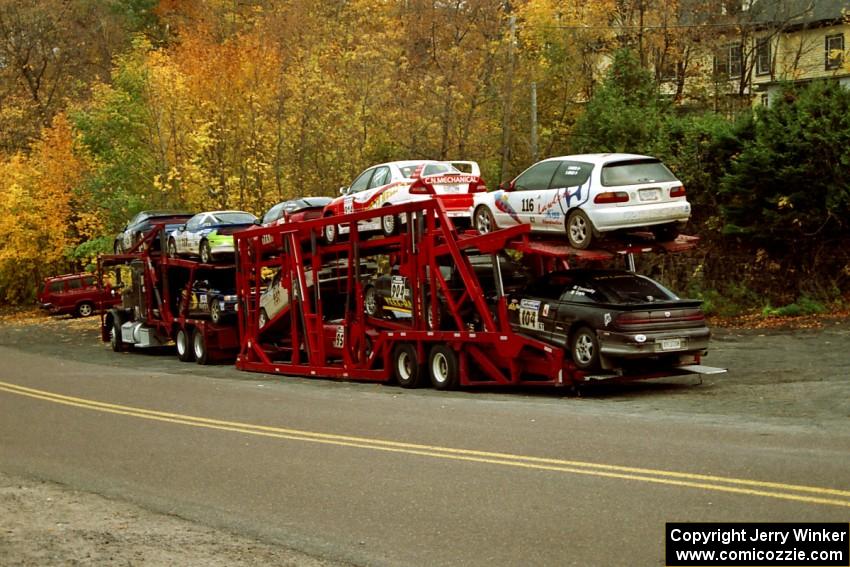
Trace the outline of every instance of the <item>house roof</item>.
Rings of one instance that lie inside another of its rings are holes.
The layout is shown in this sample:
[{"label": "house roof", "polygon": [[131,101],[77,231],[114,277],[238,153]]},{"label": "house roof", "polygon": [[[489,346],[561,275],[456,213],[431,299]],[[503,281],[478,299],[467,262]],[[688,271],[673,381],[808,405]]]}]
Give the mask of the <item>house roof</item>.
[{"label": "house roof", "polygon": [[749,10],[752,23],[775,24],[780,24],[792,26],[817,24],[842,20],[846,15],[850,15],[850,0],[754,0]]}]

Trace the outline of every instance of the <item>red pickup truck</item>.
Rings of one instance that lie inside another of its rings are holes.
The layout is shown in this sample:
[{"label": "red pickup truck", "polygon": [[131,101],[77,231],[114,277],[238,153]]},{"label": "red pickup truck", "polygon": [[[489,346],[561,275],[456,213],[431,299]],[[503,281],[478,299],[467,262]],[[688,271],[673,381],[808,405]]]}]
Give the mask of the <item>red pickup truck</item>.
[{"label": "red pickup truck", "polygon": [[41,308],[47,310],[51,315],[70,314],[76,317],[87,317],[100,310],[106,309],[121,303],[121,296],[119,292],[108,285],[100,286],[95,275],[87,273],[77,273],[45,278],[42,289],[38,294],[37,298]]}]

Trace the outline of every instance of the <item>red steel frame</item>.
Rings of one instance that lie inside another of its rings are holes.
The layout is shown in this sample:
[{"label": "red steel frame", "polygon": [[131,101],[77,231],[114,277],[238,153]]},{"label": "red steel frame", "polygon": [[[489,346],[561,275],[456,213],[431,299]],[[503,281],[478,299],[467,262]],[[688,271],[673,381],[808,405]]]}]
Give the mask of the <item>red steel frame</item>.
[{"label": "red steel frame", "polygon": [[[244,306],[239,315],[242,346],[235,365],[241,370],[303,376],[314,376],[386,382],[392,378],[392,349],[400,343],[414,346],[421,364],[432,346],[440,344],[449,346],[457,354],[459,386],[535,384],[566,385],[579,376],[560,350],[542,342],[513,332],[508,324],[505,298],[499,299],[495,318],[468,259],[462,251],[473,249],[485,254],[502,251],[510,241],[528,232],[529,226],[519,226],[482,235],[458,234],[438,200],[403,204],[345,215],[240,232],[235,235],[237,250],[237,292]],[[360,260],[380,254],[388,256],[401,274],[409,278],[412,291],[412,318],[409,325],[367,317],[363,308],[363,284],[358,275]],[[341,358],[333,359],[326,353],[321,288],[308,290],[307,272],[316,274],[332,260],[346,265],[346,306],[342,323],[347,333]],[[283,284],[292,301],[261,330],[258,326],[262,269],[274,267],[284,271]],[[400,234],[363,239],[356,222],[391,214],[407,219]],[[428,303],[436,310],[438,293],[444,300],[446,310],[460,331],[435,331],[427,329],[423,298],[434,299]],[[328,223],[350,225],[349,240],[328,245],[319,241],[318,235]],[[450,290],[439,269],[440,261],[454,263],[466,289],[459,293]],[[468,331],[459,310],[469,304],[483,328]],[[272,240],[279,253],[271,258],[262,258],[263,238]],[[367,330],[374,338],[367,349]],[[277,339],[268,337],[277,330]]]}]

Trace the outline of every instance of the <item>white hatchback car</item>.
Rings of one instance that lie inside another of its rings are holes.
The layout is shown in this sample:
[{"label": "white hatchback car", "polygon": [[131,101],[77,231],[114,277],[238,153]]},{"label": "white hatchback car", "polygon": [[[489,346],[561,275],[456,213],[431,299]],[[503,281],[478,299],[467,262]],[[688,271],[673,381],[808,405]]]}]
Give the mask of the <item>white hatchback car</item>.
[{"label": "white hatchback car", "polygon": [[[473,209],[473,193],[486,192],[486,187],[481,178],[479,164],[469,161],[448,161],[412,160],[385,163],[371,167],[360,174],[349,187],[340,188],[341,195],[326,206],[323,213],[325,217],[336,216],[398,204],[435,198],[441,201],[449,217],[469,223]],[[389,214],[369,222],[361,222],[358,230],[365,231],[380,230],[387,236],[395,234],[403,220]],[[347,234],[350,230],[347,224],[330,224],[325,227],[324,234],[326,242],[331,243],[337,240],[340,234]]]},{"label": "white hatchback car", "polygon": [[481,233],[518,224],[530,224],[533,232],[566,233],[571,247],[587,250],[595,239],[604,233],[626,229],[649,228],[659,242],[674,240],[690,216],[691,207],[686,198],[684,186],[659,159],[642,155],[613,153],[609,154],[587,154],[549,158],[532,165],[506,186],[490,193],[475,195],[474,226]]}]

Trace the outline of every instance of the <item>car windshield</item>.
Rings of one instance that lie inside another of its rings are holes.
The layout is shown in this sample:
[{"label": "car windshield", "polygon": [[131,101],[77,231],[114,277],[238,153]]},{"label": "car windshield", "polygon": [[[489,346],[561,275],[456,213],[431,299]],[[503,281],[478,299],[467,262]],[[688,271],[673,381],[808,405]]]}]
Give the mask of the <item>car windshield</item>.
[{"label": "car windshield", "polygon": [[253,214],[242,212],[226,212],[222,213],[218,213],[214,216],[216,221],[221,224],[248,224],[253,223],[256,219]]},{"label": "car windshield", "polygon": [[621,186],[648,183],[676,181],[677,179],[663,163],[655,159],[633,160],[611,163],[604,166],[601,173],[601,182],[604,187]]},{"label": "car windshield", "polygon": [[623,273],[598,275],[587,281],[586,287],[595,288],[601,295],[601,300],[613,303],[625,303],[648,302],[656,300],[674,300],[679,299],[674,294],[656,282],[645,277],[634,274]]},{"label": "car windshield", "polygon": [[264,216],[262,220],[263,224],[272,222],[280,218],[283,210],[285,206],[285,203],[279,203],[271,208]]}]

